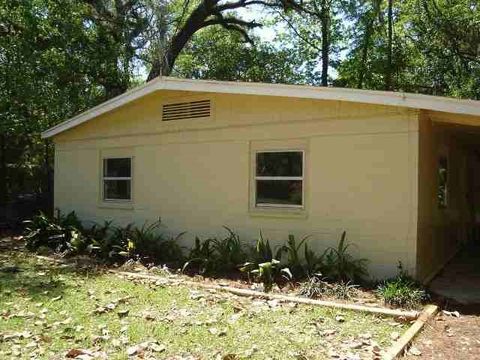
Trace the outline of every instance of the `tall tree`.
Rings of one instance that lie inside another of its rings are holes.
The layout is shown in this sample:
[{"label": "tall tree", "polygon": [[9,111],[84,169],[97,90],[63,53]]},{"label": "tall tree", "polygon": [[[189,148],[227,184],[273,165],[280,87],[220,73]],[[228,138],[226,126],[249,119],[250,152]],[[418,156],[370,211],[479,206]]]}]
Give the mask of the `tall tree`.
[{"label": "tall tree", "polygon": [[[51,181],[52,145],[47,141],[40,140],[39,133],[49,127],[73,115],[125,90],[131,77],[131,64],[126,65],[131,59],[131,55],[124,55],[128,50],[127,37],[119,33],[133,34],[143,20],[128,20],[135,12],[122,7],[127,1],[103,2],[101,11],[94,7],[99,5],[91,1],[66,0],[61,2],[50,0],[17,0],[0,3],[0,80],[0,169],[0,193],[5,202],[9,194],[27,191],[32,192],[49,192]],[[131,15],[118,17],[108,15],[115,8],[114,14],[130,11]],[[126,20],[118,23],[119,18]]]},{"label": "tall tree", "polygon": [[297,54],[285,48],[280,48],[270,43],[265,42],[256,37],[252,37],[255,46],[244,42],[240,34],[223,29],[217,26],[212,26],[197,33],[179,56],[174,69],[171,75],[189,78],[237,81],[248,81],[274,83],[300,83],[305,81],[305,75],[301,68],[303,61]]},{"label": "tall tree", "polygon": [[145,34],[149,25],[149,8],[143,0],[85,0],[85,25],[90,28],[92,35],[92,44],[102,44],[89,60],[99,65],[95,74],[96,80],[105,90],[105,98],[111,98],[124,92],[129,88],[133,65],[140,52],[146,45],[147,40]]},{"label": "tall tree", "polygon": [[330,70],[336,68],[340,58],[344,27],[342,23],[342,9],[349,1],[335,0],[312,0],[303,2],[301,8],[294,12],[285,14],[281,12],[277,12],[277,16],[286,24],[286,33],[283,37],[283,42],[294,50],[305,61],[304,65],[311,73],[308,83],[317,84],[323,86],[328,86],[331,80],[330,74]]},{"label": "tall tree", "polygon": [[385,78],[385,90],[392,90],[392,70],[393,64],[392,60],[393,56],[393,0],[387,0],[388,3],[387,8],[387,17],[388,21],[387,34],[388,39],[387,40],[387,62]]},{"label": "tall tree", "polygon": [[321,86],[328,86],[328,69],[330,64],[329,59],[330,54],[331,36],[331,0],[320,0],[320,9],[316,4],[318,3],[314,2],[315,10],[315,14],[319,17],[321,24],[321,61],[322,65]]},{"label": "tall tree", "polygon": [[[252,42],[248,31],[262,25],[254,21],[243,20],[235,12],[235,10],[257,6],[262,6],[277,9],[285,10],[302,8],[301,2],[296,2],[296,0],[233,0],[229,1],[213,0],[202,0],[194,1],[184,0],[180,6],[180,11],[169,10],[177,14],[172,18],[171,25],[172,29],[164,33],[169,33],[169,38],[164,47],[160,53],[154,53],[150,71],[147,80],[150,80],[160,75],[170,75],[176,60],[181,52],[192,38],[195,33],[204,28],[215,25],[220,26],[227,30],[237,32],[242,35],[246,42]],[[177,3],[173,3],[170,8],[178,5]]]}]

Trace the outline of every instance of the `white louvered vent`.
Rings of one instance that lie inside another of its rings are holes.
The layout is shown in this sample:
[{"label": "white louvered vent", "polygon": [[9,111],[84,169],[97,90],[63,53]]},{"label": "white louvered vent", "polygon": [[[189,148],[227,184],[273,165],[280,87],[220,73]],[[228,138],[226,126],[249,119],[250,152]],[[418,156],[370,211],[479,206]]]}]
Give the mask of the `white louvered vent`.
[{"label": "white louvered vent", "polygon": [[165,121],[179,120],[209,117],[211,112],[211,104],[210,100],[202,100],[198,101],[187,102],[167,104],[163,105],[162,114],[162,120]]}]

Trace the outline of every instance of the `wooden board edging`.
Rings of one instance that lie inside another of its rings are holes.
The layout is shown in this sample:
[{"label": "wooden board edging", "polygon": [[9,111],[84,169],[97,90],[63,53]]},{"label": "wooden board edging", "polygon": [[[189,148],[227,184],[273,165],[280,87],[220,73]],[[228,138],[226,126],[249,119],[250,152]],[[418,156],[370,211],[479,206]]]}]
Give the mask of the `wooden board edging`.
[{"label": "wooden board edging", "polygon": [[[340,309],[364,312],[395,317],[400,317],[406,320],[414,320],[418,318],[420,314],[416,311],[408,311],[393,309],[352,304],[339,303],[331,301],[325,301],[293,296],[279,294],[267,293],[257,291],[226,286],[207,284],[191,281],[182,281],[183,284],[232,293],[236,295],[243,296],[260,298],[273,299],[285,302],[303,303],[304,304],[328,307]],[[140,278],[154,280],[165,280],[165,278],[159,276],[144,274],[113,270],[108,270],[109,272],[127,277]]]},{"label": "wooden board edging", "polygon": [[424,309],[417,319],[409,329],[390,347],[382,359],[387,360],[391,360],[399,358],[404,352],[407,347],[418,333],[421,331],[426,322],[428,322],[438,311],[438,307],[435,305],[426,305]]}]

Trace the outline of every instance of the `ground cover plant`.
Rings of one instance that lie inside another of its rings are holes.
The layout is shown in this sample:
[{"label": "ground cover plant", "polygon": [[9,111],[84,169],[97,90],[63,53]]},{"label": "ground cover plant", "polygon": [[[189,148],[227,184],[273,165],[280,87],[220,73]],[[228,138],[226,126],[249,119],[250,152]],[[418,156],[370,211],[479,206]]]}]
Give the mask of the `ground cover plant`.
[{"label": "ground cover plant", "polygon": [[358,286],[354,285],[349,282],[340,281],[338,282],[329,282],[321,278],[323,277],[319,274],[310,277],[305,281],[301,283],[300,287],[299,294],[311,298],[316,298],[331,297],[344,300],[350,300],[356,295]]},{"label": "ground cover plant", "polygon": [[284,359],[304,358],[323,359],[335,356],[355,356],[369,359],[381,355],[381,351],[391,344],[393,338],[403,331],[405,325],[396,322],[392,319],[375,315],[273,301],[258,300],[199,289],[182,284],[181,275],[171,275],[164,280],[130,280],[87,266],[81,268],[68,264],[60,264],[37,258],[31,254],[20,251],[7,251],[3,249],[0,255],[0,359],[47,359],[71,357],[122,359],[137,358],[214,359],[263,359],[267,358]]},{"label": "ground cover plant", "polygon": [[399,274],[394,278],[386,280],[379,285],[376,291],[378,295],[386,304],[399,307],[408,308],[420,308],[423,303],[428,299],[428,295],[423,287],[405,272],[401,264],[399,264]]}]

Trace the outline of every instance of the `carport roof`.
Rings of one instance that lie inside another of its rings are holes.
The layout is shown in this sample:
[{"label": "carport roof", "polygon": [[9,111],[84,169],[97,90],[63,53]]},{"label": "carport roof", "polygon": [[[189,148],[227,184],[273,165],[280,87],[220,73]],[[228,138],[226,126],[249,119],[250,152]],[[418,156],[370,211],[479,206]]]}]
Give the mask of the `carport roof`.
[{"label": "carport roof", "polygon": [[48,138],[70,129],[147,95],[158,91],[169,90],[209,93],[217,93],[251,95],[270,96],[341,101],[402,107],[429,110],[437,112],[466,115],[480,116],[480,101],[466,100],[435,96],[399,92],[377,91],[327,87],[318,87],[306,85],[293,85],[258,83],[181,79],[169,77],[160,77],[109,100],[55,126],[42,133],[42,138]]}]

